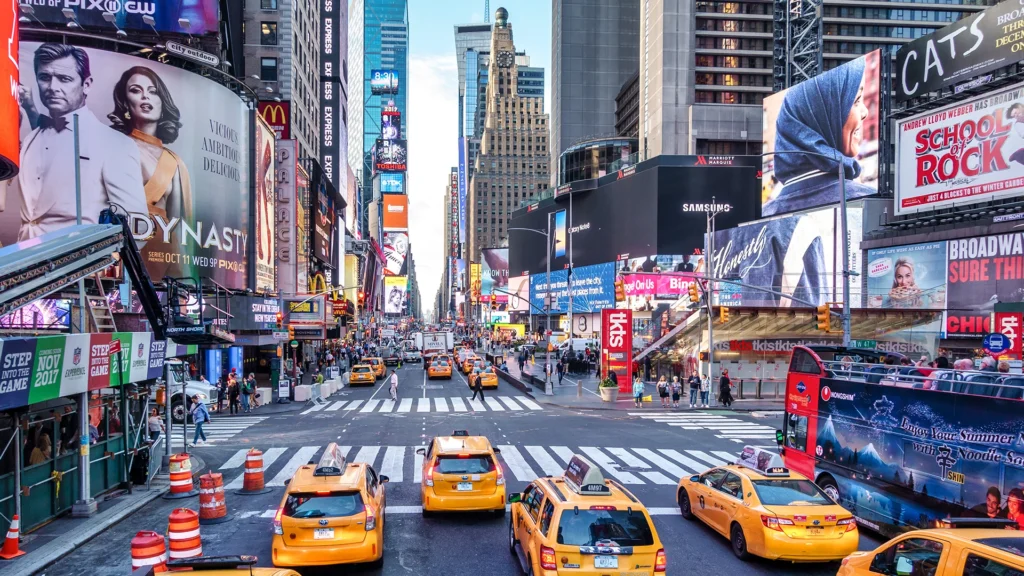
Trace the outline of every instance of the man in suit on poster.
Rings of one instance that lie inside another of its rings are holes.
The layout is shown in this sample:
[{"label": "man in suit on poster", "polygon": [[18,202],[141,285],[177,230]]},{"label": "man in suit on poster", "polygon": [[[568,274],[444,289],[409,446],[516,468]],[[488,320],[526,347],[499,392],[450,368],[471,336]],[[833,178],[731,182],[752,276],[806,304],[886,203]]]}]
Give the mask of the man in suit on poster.
[{"label": "man in suit on poster", "polygon": [[[22,126],[21,170],[17,178],[9,181],[5,195],[0,193],[0,210],[6,209],[7,194],[16,193],[21,195],[21,223],[18,234],[19,241],[36,237],[76,223],[73,115],[78,114],[81,176],[82,223],[97,223],[100,211],[115,203],[128,212],[143,215],[148,214],[142,178],[139,149],[131,139],[102,123],[85,104],[93,82],[88,54],[81,47],[45,42],[34,52],[34,69],[40,99],[49,114],[38,115],[38,126],[27,132]],[[28,117],[36,115],[30,91],[22,89],[22,104]]]}]

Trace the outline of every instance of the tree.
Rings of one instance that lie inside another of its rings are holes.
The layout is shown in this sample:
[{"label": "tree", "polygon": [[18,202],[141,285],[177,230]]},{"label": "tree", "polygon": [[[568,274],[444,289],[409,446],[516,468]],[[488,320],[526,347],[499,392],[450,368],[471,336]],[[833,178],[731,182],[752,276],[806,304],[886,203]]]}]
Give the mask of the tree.
[{"label": "tree", "polygon": [[914,481],[913,472],[911,471],[908,476],[907,482],[907,486],[912,492],[914,489]]},{"label": "tree", "polygon": [[928,496],[928,493],[927,484],[926,484],[922,486],[921,494],[924,496]]}]

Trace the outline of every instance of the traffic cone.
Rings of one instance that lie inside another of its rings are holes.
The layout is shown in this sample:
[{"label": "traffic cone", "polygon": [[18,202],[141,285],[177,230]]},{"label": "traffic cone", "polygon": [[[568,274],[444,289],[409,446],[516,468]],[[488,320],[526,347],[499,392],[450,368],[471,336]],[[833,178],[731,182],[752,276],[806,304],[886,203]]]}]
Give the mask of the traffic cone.
[{"label": "traffic cone", "polygon": [[19,550],[19,531],[20,521],[18,515],[14,515],[5,540],[2,549],[0,549],[0,558],[9,560],[25,554],[25,552]]}]

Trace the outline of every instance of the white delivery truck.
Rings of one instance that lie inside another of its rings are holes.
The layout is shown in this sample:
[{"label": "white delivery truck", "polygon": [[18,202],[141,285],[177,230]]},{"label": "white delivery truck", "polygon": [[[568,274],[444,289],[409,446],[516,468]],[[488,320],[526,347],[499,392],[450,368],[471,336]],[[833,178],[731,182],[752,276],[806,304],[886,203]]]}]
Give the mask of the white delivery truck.
[{"label": "white delivery truck", "polygon": [[421,340],[421,344],[419,347],[423,354],[428,354],[440,352],[449,352],[454,350],[454,337],[453,332],[432,332],[418,333],[413,337],[419,336]]}]

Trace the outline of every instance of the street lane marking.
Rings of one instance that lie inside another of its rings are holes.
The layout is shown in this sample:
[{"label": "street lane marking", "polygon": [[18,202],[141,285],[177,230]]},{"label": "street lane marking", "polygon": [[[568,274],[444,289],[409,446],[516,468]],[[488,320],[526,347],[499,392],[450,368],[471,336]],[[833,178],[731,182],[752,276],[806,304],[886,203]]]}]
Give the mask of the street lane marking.
[{"label": "street lane marking", "polygon": [[392,412],[397,403],[394,400],[388,399],[383,400],[380,409],[377,411],[381,413]]},{"label": "street lane marking", "polygon": [[728,462],[735,462],[737,455],[728,452],[720,451],[710,451],[714,454],[722,458]]},{"label": "street lane marking", "polygon": [[702,451],[696,450],[688,450],[687,452],[692,455],[696,458],[705,462],[709,463],[713,466],[725,466],[727,463],[709,455]]},{"label": "street lane marking", "polygon": [[500,456],[509,469],[516,477],[520,482],[530,482],[539,477],[529,465],[515,446],[509,445],[499,445],[501,452]]},{"label": "street lane marking", "polygon": [[526,450],[543,470],[546,475],[553,476],[558,476],[562,474],[564,470],[563,466],[559,465],[541,446],[525,446]]},{"label": "street lane marking", "polygon": [[418,399],[417,404],[417,412],[429,412],[430,410],[431,403],[429,398],[424,397]]},{"label": "street lane marking", "polygon": [[[268,469],[287,449],[282,447],[276,447],[266,450],[263,454],[263,467],[264,471]],[[244,470],[223,488],[226,490],[237,490],[243,488],[244,480]],[[236,468],[242,464],[234,466]]]},{"label": "street lane marking", "polygon": [[543,410],[543,408],[531,399],[527,397],[523,396],[517,396],[514,398],[531,410]]},{"label": "street lane marking", "polygon": [[668,460],[649,449],[638,448],[633,450],[651,462],[656,466],[666,471],[670,474],[677,478],[681,478],[689,476],[693,474],[677,466]]},{"label": "street lane marking", "polygon": [[609,475],[625,484],[643,484],[643,481],[636,477],[632,473],[618,470],[616,465],[613,460],[596,447],[580,447],[580,450]]},{"label": "street lane marking", "polygon": [[363,401],[361,400],[356,400],[347,405],[346,410],[347,411],[351,411],[357,408],[361,405]]},{"label": "street lane marking", "polygon": [[[630,467],[639,467],[648,468],[652,467],[648,463],[633,455],[623,448],[606,448],[609,452]],[[656,484],[667,485],[675,485],[678,480],[672,480],[661,473],[656,471],[638,472]]]},{"label": "street lane marking", "polygon": [[400,403],[397,412],[402,413],[407,413],[411,411],[412,403],[412,398],[405,398],[400,400]]},{"label": "street lane marking", "polygon": [[459,397],[450,398],[455,412],[466,412],[467,410],[465,403],[463,398]]},{"label": "street lane marking", "polygon": [[302,415],[323,410],[326,406],[326,404],[315,404],[310,408],[305,410],[300,413]]},{"label": "street lane marking", "polygon": [[240,466],[245,462],[248,449],[240,449],[227,460],[224,464],[219,467],[219,470],[231,469]]},{"label": "street lane marking", "polygon": [[516,404],[511,398],[504,396],[497,396],[496,398],[509,409],[513,411],[521,411],[524,409]]},{"label": "street lane marking", "polygon": [[365,463],[372,466],[373,465],[380,450],[380,446],[362,446],[352,461],[354,463]]},{"label": "street lane marking", "polygon": [[692,470],[695,473],[699,473],[708,469],[708,466],[690,458],[673,449],[659,449],[658,451],[673,460]]},{"label": "street lane marking", "polygon": [[373,412],[377,406],[380,401],[376,399],[372,399],[367,401],[365,405],[360,411],[360,413],[364,413]]},{"label": "street lane marking", "polygon": [[420,448],[425,448],[425,446],[420,446],[416,447],[413,447],[413,453],[414,459],[413,466],[413,482],[418,484],[422,482],[422,472],[424,456],[415,452]]},{"label": "street lane marking", "polygon": [[403,468],[406,446],[387,446],[380,470],[380,474],[388,476],[390,482],[400,483],[403,482]]},{"label": "street lane marking", "polygon": [[492,411],[505,411],[505,409],[495,398],[491,397],[485,397],[484,400],[488,407],[490,407]]},{"label": "street lane marking", "polygon": [[[285,465],[271,481],[267,483],[267,486],[284,486],[284,482],[292,477],[299,468],[307,463],[319,450],[321,446],[303,446],[292,456]],[[267,467],[266,461],[263,468]]]},{"label": "street lane marking", "polygon": [[552,446],[551,449],[562,461],[566,467],[574,454],[573,451],[566,446]]},{"label": "street lane marking", "polygon": [[326,408],[325,407],[325,412],[330,411],[336,411],[342,408],[348,401],[336,401],[332,403]]},{"label": "street lane marking", "polygon": [[478,400],[474,399],[471,399],[467,401],[473,409],[475,411],[486,411],[482,403]]},{"label": "street lane marking", "polygon": [[434,400],[435,410],[438,412],[447,412],[449,411],[447,403],[444,398],[439,397],[435,397]]}]

